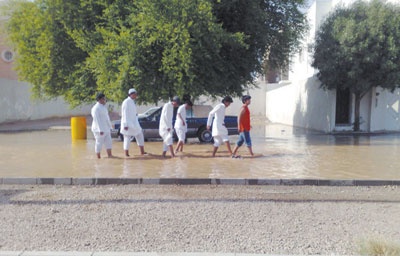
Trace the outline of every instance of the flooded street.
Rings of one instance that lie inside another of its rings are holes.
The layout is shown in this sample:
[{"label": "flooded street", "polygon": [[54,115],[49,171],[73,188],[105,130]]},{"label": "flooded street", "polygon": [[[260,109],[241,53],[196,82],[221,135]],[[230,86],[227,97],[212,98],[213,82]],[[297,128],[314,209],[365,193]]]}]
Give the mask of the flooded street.
[{"label": "flooded street", "polygon": [[[229,159],[225,145],[220,147],[216,158],[211,158],[212,144],[200,144],[197,139],[191,139],[184,147],[184,152],[178,154],[176,158],[161,159],[162,141],[150,141],[145,143],[145,150],[150,154],[146,156],[140,156],[136,143],[132,143],[130,149],[131,157],[125,159],[121,141],[113,138],[113,154],[117,157],[112,159],[105,158],[97,159],[94,152],[94,139],[89,129],[87,140],[80,140],[72,142],[70,130],[56,130],[10,133],[0,133],[0,177],[73,177],[80,178],[84,177],[107,178],[217,178],[308,179],[377,179],[400,180],[400,135],[383,135],[365,136],[308,134],[299,129],[278,125],[259,125],[253,127],[251,134],[253,142],[253,150],[257,156],[253,158],[248,157],[247,148],[243,146],[239,151],[242,159]],[[231,136],[232,149],[238,136]],[[106,156],[104,148],[101,156]]]}]

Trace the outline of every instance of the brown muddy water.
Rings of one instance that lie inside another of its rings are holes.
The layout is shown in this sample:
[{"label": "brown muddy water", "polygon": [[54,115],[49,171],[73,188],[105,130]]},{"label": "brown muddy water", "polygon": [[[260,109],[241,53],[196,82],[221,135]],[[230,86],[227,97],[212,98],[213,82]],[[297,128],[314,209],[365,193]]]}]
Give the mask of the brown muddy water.
[{"label": "brown muddy water", "polygon": [[[130,158],[124,157],[122,146],[122,142],[117,139],[113,139],[113,154],[117,157],[112,159],[105,158],[97,159],[94,152],[94,139],[89,129],[87,140],[72,141],[70,130],[60,129],[53,129],[45,131],[6,133],[0,133],[0,177],[85,177],[108,178],[251,178],[274,179],[375,179],[400,180],[400,135],[393,134],[366,136],[312,134],[296,128],[278,125],[263,125],[253,126],[251,133],[253,144],[253,150],[257,157],[249,158],[247,150],[243,145],[239,152],[243,159],[230,159],[225,146],[221,146],[215,158],[211,158],[212,144],[199,144],[197,139],[190,139],[184,147],[184,152],[178,154],[176,158],[161,159],[162,143],[159,141],[149,141],[145,143],[145,150],[150,154],[146,156],[140,156],[136,143],[131,143]],[[238,136],[231,136],[232,149]],[[101,156],[106,156],[104,148]]]}]

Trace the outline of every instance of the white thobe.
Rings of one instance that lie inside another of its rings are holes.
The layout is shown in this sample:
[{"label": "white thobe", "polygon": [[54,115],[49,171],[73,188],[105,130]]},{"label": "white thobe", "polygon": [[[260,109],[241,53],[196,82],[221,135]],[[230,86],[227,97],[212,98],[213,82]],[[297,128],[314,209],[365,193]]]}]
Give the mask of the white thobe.
[{"label": "white thobe", "polygon": [[[129,136],[134,136],[142,132],[142,129],[138,120],[138,115],[136,105],[134,100],[129,97],[123,101],[121,108],[121,113],[122,115],[121,120],[121,124],[120,133]],[[123,128],[128,127],[127,131]]]},{"label": "white thobe", "polygon": [[[210,126],[212,123],[212,136],[226,136],[228,135],[228,131],[224,123],[226,106],[222,103],[221,103],[217,105],[210,111],[207,122],[207,126]],[[214,122],[213,120],[214,117]]]},{"label": "white thobe", "polygon": [[110,133],[111,131],[111,122],[109,117],[108,110],[106,106],[98,102],[92,107],[91,112],[91,114],[93,119],[91,129],[93,133],[101,133],[99,132]]},{"label": "white thobe", "polygon": [[[173,129],[173,123],[172,125],[173,119],[173,106],[171,102],[167,102],[163,107],[161,113],[159,127],[159,134],[165,141],[166,136],[170,135],[172,133]],[[168,130],[169,128],[169,132]]]},{"label": "white thobe", "polygon": [[[177,111],[177,114],[174,126],[175,130],[181,129],[182,130],[185,132],[187,132],[186,115],[186,104],[184,104],[180,106]],[[184,120],[184,124],[183,122]]]}]

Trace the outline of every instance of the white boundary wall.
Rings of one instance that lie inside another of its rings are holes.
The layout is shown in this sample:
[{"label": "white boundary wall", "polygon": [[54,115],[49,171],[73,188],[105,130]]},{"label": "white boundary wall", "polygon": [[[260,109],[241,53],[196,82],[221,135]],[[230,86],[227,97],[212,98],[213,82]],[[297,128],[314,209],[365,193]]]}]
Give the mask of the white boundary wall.
[{"label": "white boundary wall", "polygon": [[77,115],[86,115],[90,114],[91,106],[84,106],[74,109],[70,109],[69,105],[61,99],[58,99],[50,101],[44,101],[32,100],[31,97],[30,84],[7,79],[0,78],[0,110],[0,123],[13,122],[11,121],[34,120],[55,117],[67,117]]},{"label": "white boundary wall", "polygon": [[[0,109],[3,109],[0,113],[0,123],[4,123],[16,121],[35,120],[58,117],[66,117],[82,115],[90,115],[91,106],[96,103],[86,105],[72,109],[69,106],[63,99],[59,98],[55,100],[45,101],[33,100],[31,97],[31,88],[29,83],[0,78]],[[266,84],[261,80],[259,83],[260,88],[253,89],[244,94],[252,95],[252,103],[249,107],[252,115],[256,115],[265,116],[265,92]],[[241,98],[233,98],[234,102],[226,111],[226,115],[237,115],[242,105]],[[221,98],[214,100],[208,97],[201,97],[193,103],[201,105],[210,105],[213,107],[221,101]],[[108,101],[107,106],[112,105],[112,111],[120,115],[120,105],[114,104]],[[138,107],[138,112],[141,113],[154,105],[143,105]],[[162,106],[165,102],[160,102],[157,106]],[[118,116],[113,116],[112,119],[118,119]]]}]

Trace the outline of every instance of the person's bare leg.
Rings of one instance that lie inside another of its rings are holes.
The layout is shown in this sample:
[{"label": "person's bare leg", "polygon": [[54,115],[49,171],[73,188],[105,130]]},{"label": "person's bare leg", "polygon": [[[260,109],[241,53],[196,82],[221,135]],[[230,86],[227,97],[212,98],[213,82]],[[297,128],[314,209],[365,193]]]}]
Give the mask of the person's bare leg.
[{"label": "person's bare leg", "polygon": [[175,157],[174,148],[173,150],[173,145],[169,145],[170,153],[171,153],[171,157]]},{"label": "person's bare leg", "polygon": [[239,148],[240,147],[236,145],[233,151],[232,155],[235,156]]},{"label": "person's bare leg", "polygon": [[175,153],[179,153],[178,152],[183,150],[183,142],[182,141],[178,141],[177,146],[175,152]]},{"label": "person's bare leg", "polygon": [[231,148],[230,143],[231,142],[227,141],[225,143],[227,147],[229,154],[232,155],[233,154]]},{"label": "person's bare leg", "polygon": [[166,151],[163,151],[162,156],[163,157],[165,158],[166,156]]},{"label": "person's bare leg", "polygon": [[143,155],[147,154],[146,153],[144,149],[144,146],[139,146],[140,150],[140,154]]},{"label": "person's bare leg", "polygon": [[100,153],[96,153],[98,159],[102,158],[101,157]]},{"label": "person's bare leg", "polygon": [[129,150],[124,150],[125,154],[125,156],[129,157],[130,155],[129,154]]},{"label": "person's bare leg", "polygon": [[112,150],[111,149],[107,149],[107,154],[109,158],[112,158],[113,157],[112,152]]},{"label": "person's bare leg", "polygon": [[252,149],[251,145],[250,147],[249,145],[248,149],[251,156],[254,156]]},{"label": "person's bare leg", "polygon": [[216,153],[218,149],[219,148],[214,146],[213,150],[212,157],[215,157]]}]

